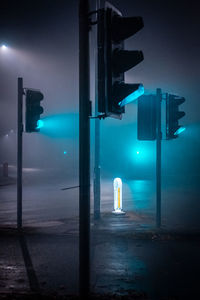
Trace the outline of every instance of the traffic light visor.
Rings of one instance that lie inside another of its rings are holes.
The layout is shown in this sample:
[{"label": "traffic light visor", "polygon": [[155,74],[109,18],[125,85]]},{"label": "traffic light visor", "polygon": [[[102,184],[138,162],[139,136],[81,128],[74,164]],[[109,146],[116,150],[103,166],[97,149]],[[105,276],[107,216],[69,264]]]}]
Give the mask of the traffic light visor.
[{"label": "traffic light visor", "polygon": [[121,86],[120,88],[122,91],[121,95],[122,97],[121,101],[118,102],[119,106],[122,107],[131,102],[135,100],[139,97],[144,94],[144,88],[142,84],[123,84],[123,86],[119,85]]},{"label": "traffic light visor", "polygon": [[117,14],[113,14],[112,19],[111,28],[112,36],[112,40],[115,42],[119,42],[124,40],[132,36],[141,29],[142,29],[144,25],[142,17],[123,17]]}]

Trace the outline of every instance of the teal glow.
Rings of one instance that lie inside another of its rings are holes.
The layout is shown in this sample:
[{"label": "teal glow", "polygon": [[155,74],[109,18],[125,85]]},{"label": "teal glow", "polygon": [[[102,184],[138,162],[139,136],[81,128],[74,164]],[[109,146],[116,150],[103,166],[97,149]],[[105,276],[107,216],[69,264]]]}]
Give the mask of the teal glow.
[{"label": "teal glow", "polygon": [[[150,212],[154,213],[155,207],[153,194],[154,186],[154,181],[152,180],[132,180],[127,182],[130,192],[131,195],[133,195],[132,198],[131,196],[129,201],[130,209],[130,210],[138,212],[140,212],[143,214],[147,212],[148,210],[148,214]],[[135,197],[133,196],[137,195],[139,196]]]},{"label": "teal glow", "polygon": [[144,88],[142,84],[140,84],[138,89],[129,95],[128,96],[118,103],[120,107],[122,107],[131,102],[135,100],[139,97],[144,94]]},{"label": "teal glow", "polygon": [[67,153],[67,151],[62,152],[64,153],[65,156]]},{"label": "teal glow", "polygon": [[130,145],[127,152],[127,158],[135,165],[146,165],[151,164],[154,162],[155,158],[154,147],[151,147],[154,145],[150,145],[149,142],[139,142],[134,145]]},{"label": "teal glow", "polygon": [[44,125],[44,121],[42,120],[38,120],[37,122],[37,126],[36,129],[39,129],[43,127]]},{"label": "teal glow", "polygon": [[187,129],[184,127],[180,127],[174,134],[174,135],[178,135]]},{"label": "teal glow", "polygon": [[41,133],[50,137],[55,138],[78,138],[78,114],[72,113],[61,113],[63,114],[59,114],[48,116],[47,116],[41,120],[43,121],[43,126],[40,130]]}]

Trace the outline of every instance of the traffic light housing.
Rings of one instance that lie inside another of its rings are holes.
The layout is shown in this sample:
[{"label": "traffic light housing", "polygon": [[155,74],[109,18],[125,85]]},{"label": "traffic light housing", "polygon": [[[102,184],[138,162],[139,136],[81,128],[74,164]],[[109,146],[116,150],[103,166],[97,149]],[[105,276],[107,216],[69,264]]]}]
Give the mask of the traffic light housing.
[{"label": "traffic light housing", "polygon": [[184,111],[180,111],[179,108],[180,105],[185,102],[185,98],[174,95],[168,94],[166,100],[166,138],[169,139],[173,139],[178,137],[178,136],[185,128],[180,125],[179,124],[179,119],[186,115]]},{"label": "traffic light housing", "polygon": [[155,140],[156,138],[156,96],[154,95],[144,95],[138,98],[138,105],[137,126],[137,136],[138,140]]},{"label": "traffic light housing", "polygon": [[106,2],[105,8],[99,10],[98,15],[98,111],[106,117],[109,116],[119,118],[121,119],[121,115],[125,112],[124,106],[136,99],[144,92],[143,84],[128,84],[124,82],[124,73],[135,66],[143,60],[143,55],[142,51],[129,51],[124,49],[124,40],[130,37],[140,30],[143,26],[143,22],[142,17],[123,17],[120,11],[110,4]]},{"label": "traffic light housing", "polygon": [[25,115],[26,123],[26,132],[40,132],[38,120],[39,121],[40,120],[40,116],[43,112],[43,107],[40,106],[40,102],[42,101],[44,97],[42,93],[38,90],[27,89],[26,92],[26,117]]}]

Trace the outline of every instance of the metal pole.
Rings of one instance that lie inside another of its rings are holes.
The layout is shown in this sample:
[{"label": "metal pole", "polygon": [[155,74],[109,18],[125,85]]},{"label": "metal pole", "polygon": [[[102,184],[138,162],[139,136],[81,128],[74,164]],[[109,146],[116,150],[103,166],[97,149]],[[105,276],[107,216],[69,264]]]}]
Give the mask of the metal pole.
[{"label": "metal pole", "polygon": [[156,115],[157,125],[156,144],[156,224],[157,228],[160,228],[161,226],[161,142],[162,138],[161,125],[161,106],[162,96],[161,89],[157,89],[156,92],[156,104],[157,110],[156,108],[157,117]]},{"label": "metal pole", "polygon": [[89,118],[90,112],[90,86],[89,79],[90,81],[89,72],[89,33],[90,27],[88,14],[89,12],[89,0],[79,0],[79,183],[80,187],[79,194],[79,290],[81,298],[86,298],[87,300],[90,290],[90,122]]},{"label": "metal pole", "polygon": [[94,219],[96,220],[100,218],[100,121],[99,119],[95,119],[95,158],[94,177]]},{"label": "metal pole", "polygon": [[[97,220],[100,218],[100,119],[96,117],[95,122],[95,153],[94,172],[94,219]],[[98,72],[97,67],[97,29],[96,29],[95,58],[95,116],[99,115],[98,114],[98,87],[97,80],[98,80],[97,76]],[[99,0],[96,0],[96,10],[100,9],[100,5]]]},{"label": "metal pole", "polygon": [[23,125],[22,121],[23,109],[23,80],[22,78],[18,78],[18,116],[17,145],[17,228],[20,229],[22,228],[22,143]]}]

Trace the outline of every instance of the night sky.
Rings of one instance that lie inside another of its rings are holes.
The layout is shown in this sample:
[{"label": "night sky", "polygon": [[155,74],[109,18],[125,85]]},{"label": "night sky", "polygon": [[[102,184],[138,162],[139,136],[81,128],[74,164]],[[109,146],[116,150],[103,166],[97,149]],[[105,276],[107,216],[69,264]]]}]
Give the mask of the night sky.
[{"label": "night sky", "polygon": [[[12,129],[16,131],[17,117],[17,77],[22,76],[24,80],[24,86],[39,89],[44,93],[45,98],[42,104],[44,108],[43,118],[57,122],[55,128],[50,123],[50,129],[39,134],[30,134],[24,133],[24,165],[34,167],[58,167],[64,170],[72,168],[76,177],[78,170],[78,24],[78,1],[52,1],[5,1],[0,3],[0,29],[1,43],[8,45],[8,50],[0,53],[1,77],[0,87],[1,93],[0,127],[1,141],[1,163],[6,160],[12,164],[16,164],[16,137],[10,137],[10,141],[5,141],[5,135]],[[144,61],[126,73],[126,82],[132,83],[143,82],[146,94],[155,92],[157,88],[161,88],[163,93],[167,92],[185,97],[186,101],[181,108],[187,113],[181,122],[186,127],[186,131],[178,139],[170,141],[163,141],[163,165],[164,175],[175,174],[179,177],[185,174],[199,175],[200,144],[199,139],[200,128],[199,99],[200,89],[198,81],[200,76],[200,60],[199,56],[200,50],[199,32],[200,28],[199,7],[198,1],[163,1],[153,0],[127,1],[113,0],[112,4],[120,10],[124,16],[142,16],[144,21],[144,28],[133,37],[129,38],[126,42],[126,49],[142,50],[144,54]],[[109,118],[102,121],[101,145],[102,173],[112,177],[119,174],[128,177],[144,176],[150,174],[154,177],[155,155],[155,142],[138,142],[137,137],[137,100],[126,106],[126,111],[121,121]],[[93,102],[93,115],[94,113],[94,45],[94,33],[91,33],[91,98]],[[93,157],[93,121],[91,121],[91,157]],[[135,154],[138,148],[145,155],[138,161]],[[68,120],[66,128],[61,125],[66,115]],[[95,9],[95,1],[91,1],[91,9]],[[66,150],[67,156],[63,155]]]}]

